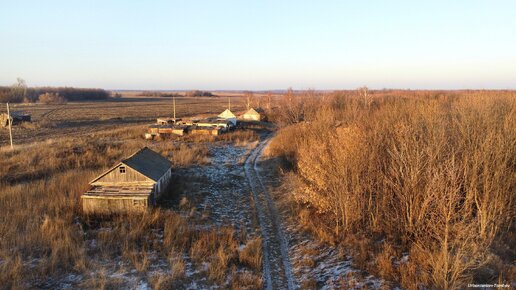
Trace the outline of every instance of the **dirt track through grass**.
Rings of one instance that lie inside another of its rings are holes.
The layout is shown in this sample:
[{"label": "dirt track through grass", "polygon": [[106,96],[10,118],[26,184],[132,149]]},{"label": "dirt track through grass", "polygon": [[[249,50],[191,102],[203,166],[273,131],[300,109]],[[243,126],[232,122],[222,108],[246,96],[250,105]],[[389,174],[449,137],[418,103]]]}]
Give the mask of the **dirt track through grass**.
[{"label": "dirt track through grass", "polygon": [[253,150],[245,162],[244,169],[254,197],[263,241],[263,270],[266,289],[296,289],[294,276],[292,272],[290,261],[288,254],[288,243],[285,237],[281,220],[275,207],[274,202],[261,181],[258,170],[258,161],[270,139],[267,137]]}]

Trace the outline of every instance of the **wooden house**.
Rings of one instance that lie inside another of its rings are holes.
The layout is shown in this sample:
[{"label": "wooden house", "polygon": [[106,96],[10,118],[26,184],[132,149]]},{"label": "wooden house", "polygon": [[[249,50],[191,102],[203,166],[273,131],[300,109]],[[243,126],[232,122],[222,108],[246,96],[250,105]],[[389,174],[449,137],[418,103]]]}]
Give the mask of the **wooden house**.
[{"label": "wooden house", "polygon": [[237,119],[235,115],[228,109],[222,112],[222,113],[218,115],[218,118],[226,120],[232,123],[233,126],[236,126],[237,124]]},{"label": "wooden house", "polygon": [[[15,125],[24,122],[31,122],[31,115],[22,112],[18,112],[14,111],[16,112],[10,112],[11,125]],[[9,117],[7,113],[3,113],[1,114],[0,115],[0,126],[5,127],[9,126]]]},{"label": "wooden house", "polygon": [[264,112],[263,110],[259,108],[255,109],[253,108],[251,108],[240,116],[242,120],[251,121],[261,121],[265,119]]},{"label": "wooden house", "polygon": [[169,185],[171,177],[171,162],[159,154],[148,148],[144,147],[132,155],[125,159],[90,182],[90,189],[81,196],[83,212],[88,213],[115,213],[120,212],[143,211],[156,204],[156,200],[166,191]]}]

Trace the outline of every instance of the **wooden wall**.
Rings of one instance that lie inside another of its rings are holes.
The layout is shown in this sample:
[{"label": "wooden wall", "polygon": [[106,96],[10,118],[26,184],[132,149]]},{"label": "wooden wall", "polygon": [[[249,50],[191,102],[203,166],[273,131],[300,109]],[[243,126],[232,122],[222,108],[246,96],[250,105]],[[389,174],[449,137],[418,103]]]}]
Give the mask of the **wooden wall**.
[{"label": "wooden wall", "polygon": [[150,204],[149,198],[148,196],[142,197],[143,196],[127,197],[128,196],[120,197],[103,197],[81,196],[83,212],[89,214],[87,213],[106,214],[112,213],[131,212],[142,212],[148,209]]},{"label": "wooden wall", "polygon": [[[104,176],[98,180],[92,183],[92,185],[112,184],[125,183],[154,184],[152,183],[156,183],[142,174],[123,164],[119,164],[118,166]],[[125,174],[120,173],[119,166],[125,166]]]},{"label": "wooden wall", "polygon": [[171,169],[169,169],[160,179],[157,183],[156,182],[154,193],[155,191],[155,199],[159,198],[165,191],[169,188],[171,179]]}]

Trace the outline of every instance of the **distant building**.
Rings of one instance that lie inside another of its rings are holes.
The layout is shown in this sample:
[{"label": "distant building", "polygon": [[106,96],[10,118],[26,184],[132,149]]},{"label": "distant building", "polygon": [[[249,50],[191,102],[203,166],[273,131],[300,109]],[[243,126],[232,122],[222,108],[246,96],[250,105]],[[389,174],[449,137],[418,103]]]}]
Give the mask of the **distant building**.
[{"label": "distant building", "polygon": [[109,213],[139,211],[143,211],[156,204],[156,200],[165,192],[169,185],[171,177],[171,162],[161,155],[146,147],[144,147],[129,157],[121,161],[117,165],[103,173],[90,182],[90,189],[81,196],[83,212],[88,213]]},{"label": "distant building", "polygon": [[172,125],[176,124],[182,120],[179,118],[163,117],[159,117],[161,118],[157,118],[157,120],[156,124],[161,125]]},{"label": "distant building", "polygon": [[[145,139],[152,139],[156,136],[170,135],[174,134],[177,135],[182,136],[186,133],[187,126],[183,125],[162,125],[155,124],[148,126],[148,132]],[[147,138],[147,136],[151,136],[149,137]]]},{"label": "distant building", "polygon": [[189,133],[193,135],[212,135],[217,136],[223,133],[223,128],[215,126],[201,126],[197,127],[194,127],[190,129]]},{"label": "distant building", "polygon": [[223,119],[229,121],[234,125],[232,126],[236,126],[237,122],[237,119],[235,115],[228,109],[222,112],[222,113],[217,116],[221,119]]},{"label": "distant building", "polygon": [[[31,115],[22,112],[18,112],[14,111],[16,112],[10,112],[10,118],[13,126],[14,125],[24,122],[31,122]],[[9,118],[7,114],[8,113],[4,113],[0,114],[0,126],[5,127],[9,126]]]},{"label": "distant building", "polygon": [[241,115],[241,119],[251,121],[260,121],[265,119],[264,112],[262,109],[258,108],[256,109],[250,108],[250,109]]},{"label": "distant building", "polygon": [[216,118],[208,118],[202,119],[194,123],[198,127],[217,127],[222,129],[222,131],[227,131],[230,127],[234,126],[233,122],[230,120],[218,117]]}]

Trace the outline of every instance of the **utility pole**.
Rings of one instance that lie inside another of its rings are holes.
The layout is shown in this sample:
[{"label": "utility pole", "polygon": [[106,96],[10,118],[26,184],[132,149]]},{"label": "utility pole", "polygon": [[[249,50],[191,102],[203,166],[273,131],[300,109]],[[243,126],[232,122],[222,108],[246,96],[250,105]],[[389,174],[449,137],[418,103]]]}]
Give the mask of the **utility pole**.
[{"label": "utility pole", "polygon": [[7,111],[8,123],[9,129],[10,143],[11,149],[14,149],[13,145],[12,130],[12,123],[10,114],[9,105],[7,102]]},{"label": "utility pole", "polygon": [[231,105],[230,98],[228,95],[228,109],[231,110]]},{"label": "utility pole", "polygon": [[174,95],[173,100],[173,113],[174,123],[176,120],[176,100]]}]

